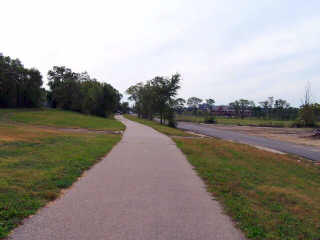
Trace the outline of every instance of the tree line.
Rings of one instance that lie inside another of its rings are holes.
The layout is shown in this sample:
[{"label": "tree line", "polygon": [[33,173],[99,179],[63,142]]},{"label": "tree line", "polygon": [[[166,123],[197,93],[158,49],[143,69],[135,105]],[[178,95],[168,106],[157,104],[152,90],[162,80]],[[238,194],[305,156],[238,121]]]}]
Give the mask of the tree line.
[{"label": "tree line", "polygon": [[266,119],[281,120],[295,120],[298,116],[299,112],[299,108],[291,107],[290,105],[286,100],[280,99],[274,99],[274,97],[269,97],[267,100],[259,102],[257,106],[253,101],[244,99],[240,99],[233,102],[228,105],[235,109],[237,117],[244,118],[246,109],[251,111],[251,116],[254,117]]},{"label": "tree line", "polygon": [[37,107],[41,105],[44,100],[45,95],[45,91],[42,87],[42,77],[40,73],[37,69],[31,68],[25,68],[19,59],[13,59],[0,53],[0,108],[12,108],[33,107]]},{"label": "tree line", "polygon": [[[101,83],[96,78],[91,78],[87,72],[77,73],[64,66],[54,66],[48,73],[48,85],[50,89],[46,90],[42,87],[43,83],[41,74],[36,68],[25,68],[19,59],[13,59],[0,53],[0,108],[9,108],[40,107],[46,105],[53,108],[58,108],[105,117],[118,110],[127,113],[130,109],[127,102],[120,103],[122,96],[117,90],[107,83]],[[186,104],[196,113],[198,106],[204,101],[196,97],[191,97],[186,101],[181,98],[176,99],[177,92],[180,87],[181,74],[175,74],[170,77],[158,76],[142,84],[142,82],[132,86],[126,91],[129,95],[129,99],[135,101],[135,109],[139,117],[153,119],[155,115],[159,116],[161,124],[167,122],[172,126],[176,125],[174,116],[175,112],[183,112]],[[270,97],[266,100],[261,102],[257,105],[252,101],[245,99],[240,99],[230,103],[228,107],[233,108],[237,117],[244,118],[246,115],[246,111],[250,110],[250,116],[259,118],[283,120],[296,120],[296,126],[314,126],[319,119],[320,113],[320,105],[315,103],[311,103],[310,96],[310,88],[306,88],[304,101],[300,108],[291,107],[286,100]],[[212,109],[216,100],[211,98],[205,100],[207,106]]]},{"label": "tree line", "polygon": [[259,103],[260,106],[256,106],[254,102],[243,99],[238,100],[230,104],[230,106],[236,109],[237,115],[242,118],[244,117],[244,110],[251,110],[251,116],[259,118],[275,120],[293,120],[296,122],[292,125],[299,127],[304,127],[306,126],[311,127],[315,127],[320,119],[320,104],[316,103],[311,103],[311,99],[304,100],[299,108],[291,107],[287,101],[282,99],[276,99],[275,101],[273,97],[269,97],[268,99]]},{"label": "tree line", "polygon": [[[240,99],[233,102],[229,103],[228,107],[234,111],[234,116],[241,118],[249,117],[253,117],[265,119],[276,120],[295,120],[294,126],[301,127],[307,126],[312,127],[316,126],[318,121],[320,120],[320,104],[316,103],[311,103],[311,90],[308,86],[305,91],[305,95],[301,105],[299,108],[293,107],[284,99],[274,99],[274,97],[270,97],[264,101],[259,102],[257,106],[254,101],[252,101],[245,99]],[[209,112],[213,110],[213,106],[216,100],[212,99],[205,99],[206,108],[199,111],[202,102],[205,102],[201,99],[196,97],[191,97],[186,101],[182,100],[187,104],[189,112],[191,110],[193,114],[203,114],[200,112],[205,112],[205,116],[209,110]],[[184,107],[181,107],[178,112],[181,113],[186,110]]]},{"label": "tree line", "polygon": [[160,123],[163,124],[167,122],[169,126],[175,127],[176,125],[175,119],[174,117],[175,109],[184,104],[180,99],[175,99],[177,92],[180,87],[181,75],[177,73],[169,77],[158,76],[150,80],[145,83],[141,82],[128,88],[126,92],[129,96],[129,100],[135,101],[134,109],[137,113],[139,118],[145,118],[151,120],[153,119],[155,115],[159,115]]},{"label": "tree line", "polygon": [[[291,107],[289,103],[285,100],[281,99],[274,100],[274,97],[270,97],[265,101],[259,102],[258,106],[254,101],[252,101],[245,99],[240,99],[235,101],[228,104],[227,108],[234,110],[234,115],[240,118],[248,117],[248,111],[250,111],[250,116],[253,117],[268,119],[286,120],[295,119],[298,115],[298,108]],[[195,97],[190,97],[186,102],[189,108],[193,110],[194,114],[196,111],[203,102],[205,103],[206,107],[205,108],[210,111],[214,109],[213,108],[215,101],[214,99],[210,98],[203,101],[202,99]]]},{"label": "tree line", "polygon": [[89,114],[105,117],[117,110],[120,105],[121,95],[117,90],[107,83],[102,83],[93,78],[91,78],[87,72],[79,73],[74,72],[70,69],[63,66],[54,66],[48,73],[48,84],[51,90],[47,92],[48,105],[53,108],[58,108]]},{"label": "tree line", "polygon": [[87,72],[79,73],[73,72],[71,69],[64,66],[54,66],[48,73],[48,85],[50,89],[46,90],[42,87],[43,83],[41,74],[37,69],[31,68],[32,69],[25,68],[19,59],[13,59],[0,53],[0,108],[26,108],[46,106],[54,108],[58,108],[105,117],[119,109],[123,109],[128,112],[128,103],[119,104],[122,96],[111,84],[98,82],[95,78],[91,78]]}]

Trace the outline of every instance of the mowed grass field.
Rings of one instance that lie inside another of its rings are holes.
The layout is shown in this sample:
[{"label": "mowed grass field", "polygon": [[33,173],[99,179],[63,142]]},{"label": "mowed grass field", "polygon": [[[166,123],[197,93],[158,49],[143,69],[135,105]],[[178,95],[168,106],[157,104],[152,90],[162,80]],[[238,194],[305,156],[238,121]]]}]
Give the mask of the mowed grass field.
[{"label": "mowed grass field", "polygon": [[[271,127],[291,127],[294,123],[294,121],[276,120],[272,120],[253,118],[246,118],[242,119],[238,118],[229,118],[216,116],[216,120],[218,124],[233,125],[246,126],[250,126]],[[177,115],[176,117],[178,121],[185,121],[190,122],[203,123],[204,121],[204,117],[200,116],[182,115]]]},{"label": "mowed grass field", "polygon": [[4,110],[0,111],[0,115],[4,115],[10,120],[17,122],[36,125],[42,125],[55,127],[76,128],[80,128],[102,130],[114,130],[112,131],[124,130],[124,125],[119,122],[111,118],[104,118],[86,115],[69,111],[65,111],[53,109],[33,109],[27,110],[26,108],[22,110]]},{"label": "mowed grass field", "polygon": [[[233,218],[238,226],[246,235],[249,239],[292,240],[320,240],[320,168],[308,162],[289,155],[281,155],[257,149],[247,145],[233,143],[213,138],[194,138],[172,137],[177,145],[184,153],[189,161],[206,184],[209,192],[224,206],[225,212]],[[170,128],[162,126],[158,130],[164,133],[171,132]],[[137,118],[131,116],[130,119],[137,120]]]},{"label": "mowed grass field", "polygon": [[[61,127],[62,126],[91,128],[120,130],[125,128],[122,124],[113,119],[106,119],[87,116],[56,110],[57,111],[47,110],[43,111],[29,110],[1,110],[2,117],[0,117],[0,239],[6,237],[10,231],[21,223],[23,219],[34,213],[41,207],[50,201],[58,197],[62,189],[67,188],[80,177],[82,173],[96,163],[112,149],[112,148],[121,138],[121,134],[104,134],[92,132],[67,132],[52,128],[45,128],[46,123],[51,126]],[[44,126],[40,127],[29,123],[36,123]],[[13,121],[24,122],[24,124],[16,123]],[[53,120],[47,116],[53,116]]]}]

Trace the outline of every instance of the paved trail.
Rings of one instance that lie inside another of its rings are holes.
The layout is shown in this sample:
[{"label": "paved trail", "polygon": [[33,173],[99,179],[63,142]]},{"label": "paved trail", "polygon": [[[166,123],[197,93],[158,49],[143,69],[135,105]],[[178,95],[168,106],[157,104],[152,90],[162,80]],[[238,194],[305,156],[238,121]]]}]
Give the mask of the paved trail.
[{"label": "paved trail", "polygon": [[119,117],[128,126],[122,140],[101,162],[97,164],[82,178],[61,198],[39,211],[39,213],[27,220],[11,234],[10,239],[19,240],[138,240],[231,240],[244,239],[242,235],[233,225],[229,218],[224,215],[218,203],[206,192],[204,184],[194,172],[182,153],[177,148],[171,139],[146,126]]}]

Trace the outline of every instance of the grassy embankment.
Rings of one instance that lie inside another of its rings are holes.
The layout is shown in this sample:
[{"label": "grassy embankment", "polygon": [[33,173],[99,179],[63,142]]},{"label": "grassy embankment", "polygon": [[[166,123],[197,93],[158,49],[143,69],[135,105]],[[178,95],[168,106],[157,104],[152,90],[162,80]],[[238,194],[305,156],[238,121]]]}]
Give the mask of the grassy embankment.
[{"label": "grassy embankment", "polygon": [[[173,138],[177,145],[185,154],[199,175],[205,182],[209,191],[221,202],[225,210],[236,222],[238,227],[251,239],[268,239],[277,240],[290,239],[313,240],[320,239],[320,176],[320,168],[309,163],[288,155],[281,155],[257,149],[247,145],[233,143],[213,138]],[[171,128],[162,126],[157,128],[158,123],[143,120],[138,122],[147,124],[164,133],[171,132]],[[136,117],[130,116],[132,120],[138,120]],[[183,131],[178,135],[183,135]]]},{"label": "grassy embankment", "polygon": [[[48,202],[57,198],[61,190],[70,186],[82,173],[100,160],[120,139],[122,135],[116,134],[104,134],[86,131],[80,132],[66,132],[51,127],[67,127],[112,130],[121,130],[125,127],[116,120],[87,116],[70,112],[54,110],[46,110],[42,111],[32,110],[0,110],[0,239],[4,237],[26,217],[34,213]],[[52,126],[49,128],[42,127],[47,125]],[[33,122],[38,125],[32,125]]]},{"label": "grassy embankment", "polygon": [[[294,121],[276,120],[270,120],[254,118],[246,118],[242,119],[238,118],[229,118],[216,116],[216,120],[218,124],[230,125],[249,126],[271,127],[291,127],[294,123]],[[177,120],[180,121],[186,121],[190,122],[203,123],[204,121],[204,117],[200,116],[181,115],[177,115]]]},{"label": "grassy embankment", "polygon": [[91,116],[73,112],[51,109],[44,110],[14,110],[16,111],[8,110],[3,110],[3,113],[6,113],[8,119],[17,122],[36,125],[41,125],[57,127],[74,128],[79,128],[101,130],[111,130],[115,131],[120,130],[124,130],[125,126],[118,121],[116,121],[112,118],[104,118],[93,116]]}]

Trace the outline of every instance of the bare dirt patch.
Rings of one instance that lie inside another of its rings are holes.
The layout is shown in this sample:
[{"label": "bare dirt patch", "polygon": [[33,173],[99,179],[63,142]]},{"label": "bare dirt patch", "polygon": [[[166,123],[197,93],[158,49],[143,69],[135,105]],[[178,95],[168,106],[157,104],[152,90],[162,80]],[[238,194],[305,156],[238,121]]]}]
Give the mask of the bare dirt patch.
[{"label": "bare dirt patch", "polygon": [[1,124],[0,122],[0,142],[8,142],[23,141],[27,141],[36,142],[40,139],[45,138],[51,135],[58,135],[62,132],[52,129],[43,129],[32,126],[27,126],[29,127],[19,125],[7,124]]},{"label": "bare dirt patch", "polygon": [[96,130],[80,128],[58,128],[46,126],[41,126],[29,125],[18,123],[0,123],[0,142],[6,142],[25,141],[38,142],[39,139],[45,138],[51,135],[59,135],[67,133],[71,134],[74,133],[85,134],[89,133],[100,134],[122,134],[122,131],[100,130]]},{"label": "bare dirt patch", "polygon": [[82,128],[60,128],[45,126],[36,126],[41,129],[42,129],[58,131],[67,132],[84,133],[90,133],[107,134],[121,134],[124,132],[122,131],[103,130],[98,130]]}]

